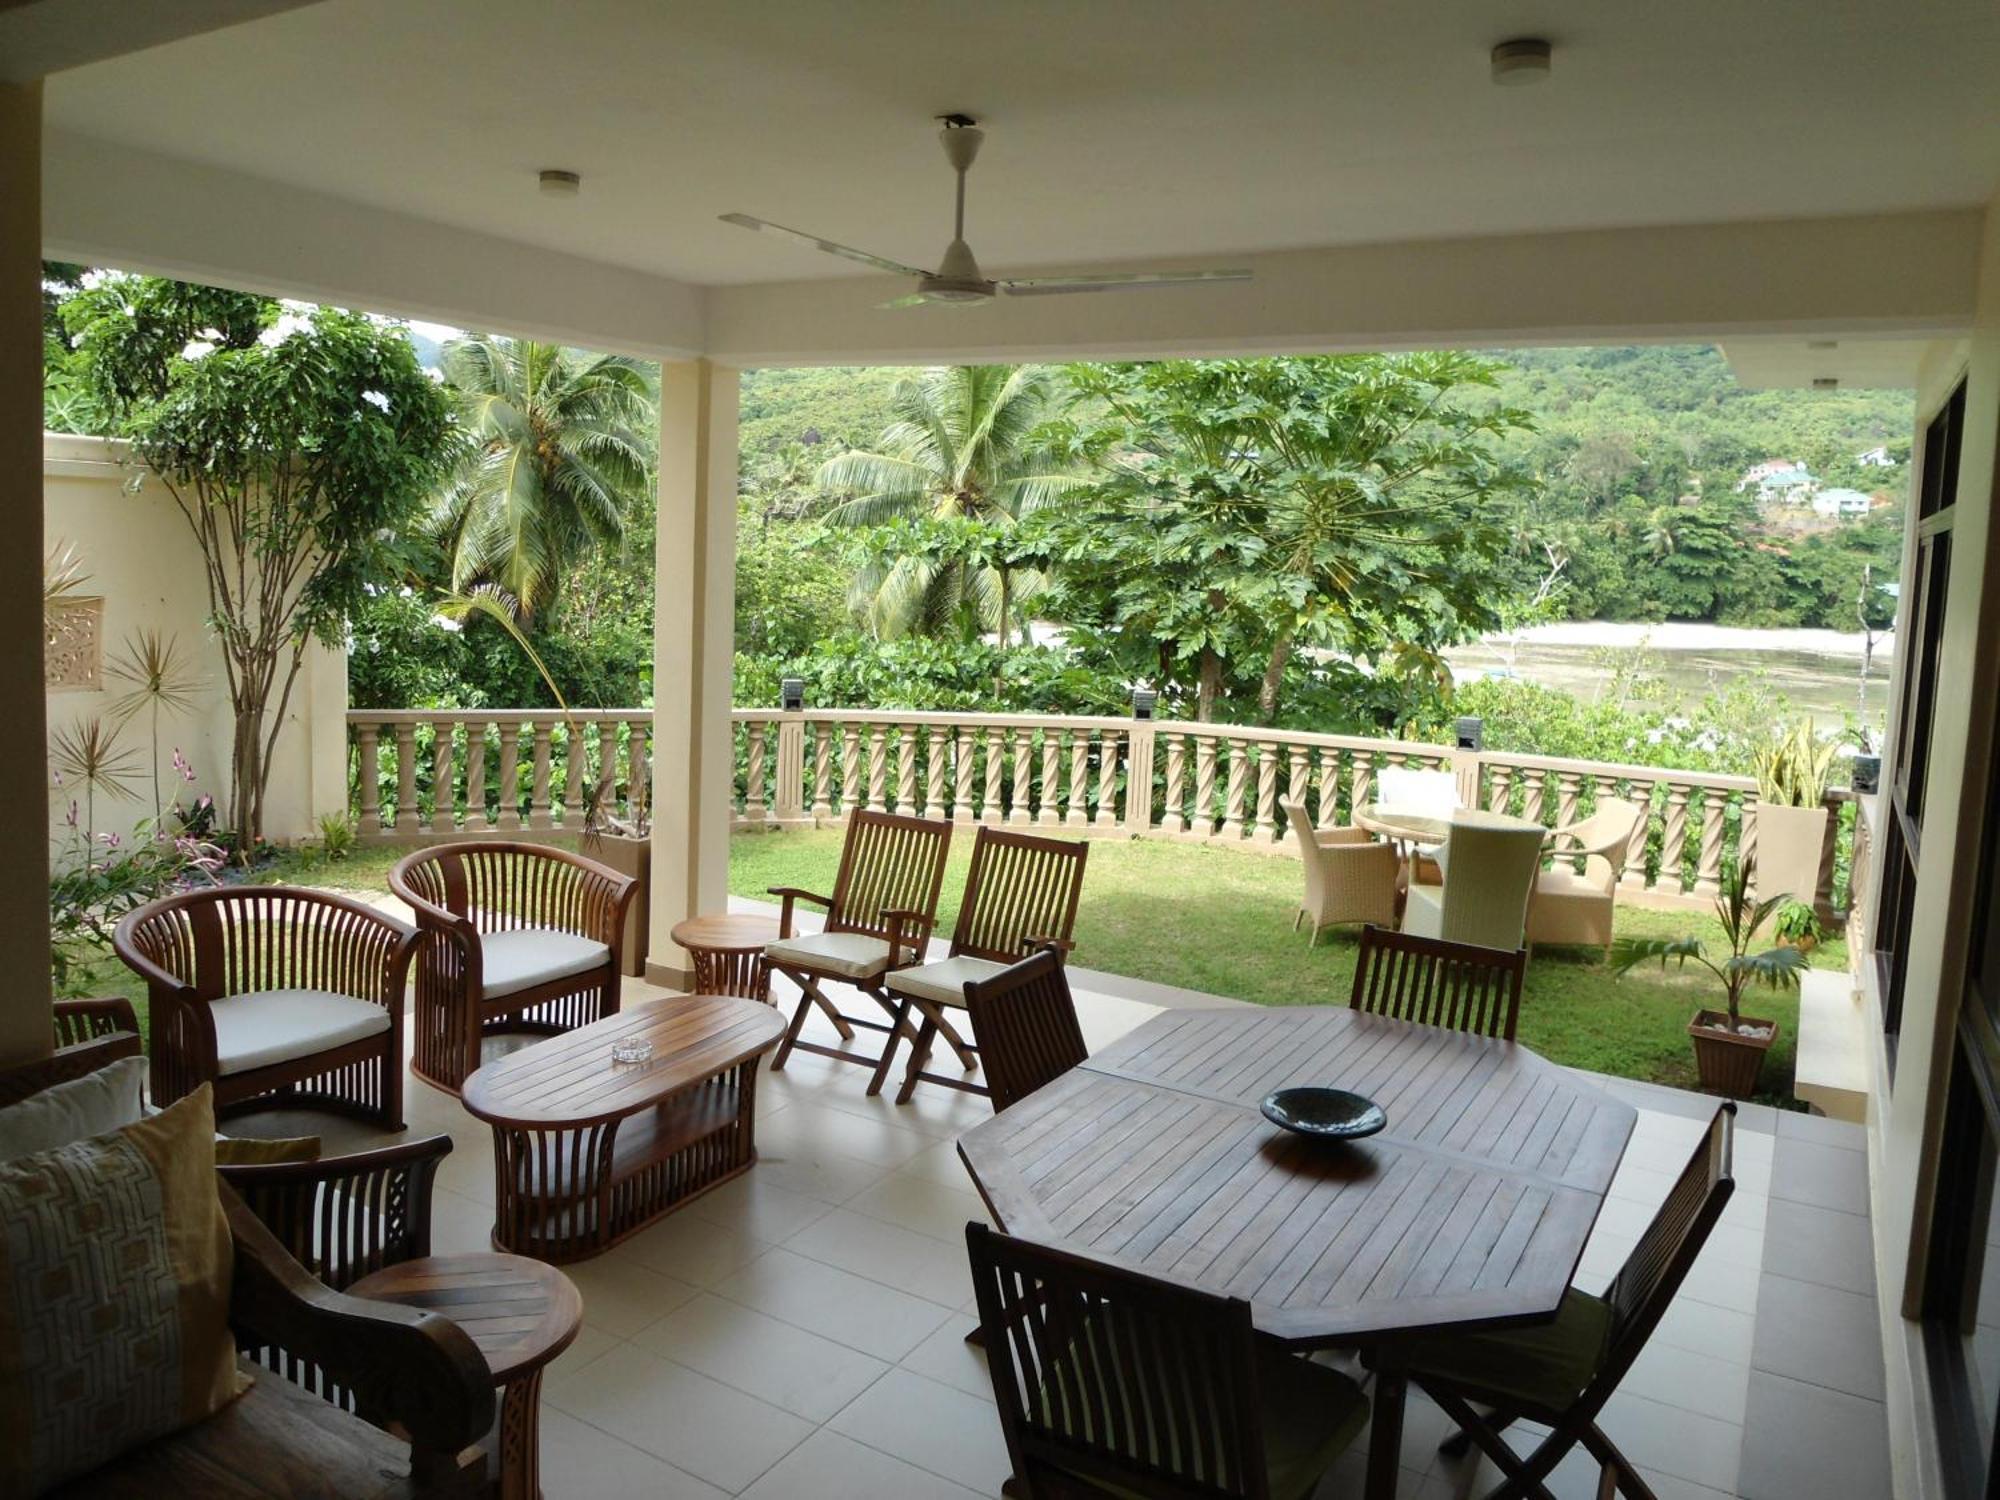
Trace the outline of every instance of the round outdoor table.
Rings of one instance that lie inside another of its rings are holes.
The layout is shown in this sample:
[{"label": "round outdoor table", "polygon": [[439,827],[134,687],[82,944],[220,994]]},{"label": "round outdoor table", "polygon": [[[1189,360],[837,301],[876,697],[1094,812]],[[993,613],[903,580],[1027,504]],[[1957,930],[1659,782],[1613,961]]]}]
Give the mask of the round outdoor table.
[{"label": "round outdoor table", "polygon": [[765,947],[780,938],[780,925],[776,918],[746,914],[700,915],[677,922],[670,934],[672,942],[690,953],[694,968],[695,993],[731,995],[771,1003],[769,968],[763,957]]},{"label": "round outdoor table", "polygon": [[499,1397],[492,1454],[500,1500],[539,1500],[539,1393],[543,1369],[572,1342],[581,1324],[582,1298],[570,1278],[554,1267],[512,1254],[473,1253],[420,1258],[387,1267],[352,1284],[347,1294],[440,1314],[464,1329],[486,1360]]},{"label": "round outdoor table", "polygon": [[1437,845],[1447,841],[1454,825],[1519,829],[1542,826],[1527,819],[1480,809],[1459,809],[1446,818],[1378,804],[1355,809],[1354,818],[1357,825],[1405,845]]}]

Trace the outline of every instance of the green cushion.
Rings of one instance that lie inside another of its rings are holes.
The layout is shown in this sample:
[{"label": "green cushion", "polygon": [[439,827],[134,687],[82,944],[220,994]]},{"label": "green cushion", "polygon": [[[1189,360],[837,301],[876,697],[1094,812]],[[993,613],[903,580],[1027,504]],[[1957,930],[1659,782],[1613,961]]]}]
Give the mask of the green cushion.
[{"label": "green cushion", "polygon": [[[1366,1424],[1369,1404],[1359,1386],[1346,1375],[1261,1342],[1256,1356],[1267,1479],[1273,1500],[1305,1500]],[[1089,1487],[1124,1500],[1143,1500],[1139,1493],[1097,1476],[1070,1471]]]},{"label": "green cushion", "polygon": [[1485,1332],[1438,1334],[1399,1343],[1392,1353],[1395,1366],[1416,1375],[1433,1375],[1460,1387],[1557,1411],[1569,1407],[1603,1363],[1611,1328],[1611,1308],[1603,1300],[1572,1289],[1567,1292],[1556,1317],[1549,1322]]}]

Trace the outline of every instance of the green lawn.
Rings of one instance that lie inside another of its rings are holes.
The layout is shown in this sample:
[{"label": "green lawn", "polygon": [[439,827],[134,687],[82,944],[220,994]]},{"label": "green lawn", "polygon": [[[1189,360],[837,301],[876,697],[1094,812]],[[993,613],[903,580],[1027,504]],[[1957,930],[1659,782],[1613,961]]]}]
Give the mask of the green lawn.
[{"label": "green lawn", "polygon": [[[1297,864],[1286,858],[1159,841],[1094,842],[1085,879],[1074,960],[1080,966],[1270,1005],[1344,1002],[1355,965],[1355,935],[1345,928],[1324,933],[1317,948],[1290,930],[1302,879]],[[1644,972],[1616,979],[1596,951],[1542,948],[1528,967],[1519,1040],[1568,1065],[1680,1087],[1696,1086],[1686,1023],[1695,1009],[1719,994],[1690,974]],[[739,835],[732,844],[731,891],[759,898],[774,884],[830,891],[843,836],[836,829],[801,833]],[[1750,1013],[1777,1018],[1782,1031],[1765,1064],[1764,1083],[1770,1103],[1788,1099],[1793,1069],[1798,1009],[1796,996],[1758,992]],[[1716,949],[1722,943],[1719,925],[1706,914],[1619,907],[1619,932],[1663,936],[1698,930]],[[940,932],[950,931],[969,862],[973,840],[956,837],[940,906]],[[1844,947],[1829,942],[1812,955],[1818,966],[1845,967]]]}]

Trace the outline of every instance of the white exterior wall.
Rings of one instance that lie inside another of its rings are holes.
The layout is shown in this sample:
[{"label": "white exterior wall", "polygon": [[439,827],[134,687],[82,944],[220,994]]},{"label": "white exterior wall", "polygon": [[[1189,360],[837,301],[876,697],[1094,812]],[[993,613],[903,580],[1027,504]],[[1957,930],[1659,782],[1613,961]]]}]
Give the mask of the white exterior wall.
[{"label": "white exterior wall", "polygon": [[[101,649],[106,668],[139,631],[151,629],[177,638],[184,658],[203,681],[190,712],[161,715],[159,755],[163,798],[183,788],[168,763],[178,747],[198,773],[192,792],[207,792],[226,804],[231,722],[222,657],[206,623],[209,608],[198,545],[159,478],[131,464],[119,443],[47,433],[43,441],[44,526],[50,549],[72,544],[86,578],[76,594],[103,599]],[[345,732],[346,682],[344,653],[311,646],[274,755],[266,817],[267,836],[280,841],[312,836],[322,813],[344,813],[347,801]],[[143,713],[121,727],[117,742],[135,753],[137,795],[129,800],[97,796],[96,829],[129,839],[139,821],[152,817],[151,739]],[[131,688],[105,671],[96,691],[49,691],[46,700],[50,736],[98,717],[113,723],[111,705]],[[51,790],[48,827],[59,852],[67,836],[65,816],[72,789]],[[135,493],[125,487],[136,475],[142,479]]]}]

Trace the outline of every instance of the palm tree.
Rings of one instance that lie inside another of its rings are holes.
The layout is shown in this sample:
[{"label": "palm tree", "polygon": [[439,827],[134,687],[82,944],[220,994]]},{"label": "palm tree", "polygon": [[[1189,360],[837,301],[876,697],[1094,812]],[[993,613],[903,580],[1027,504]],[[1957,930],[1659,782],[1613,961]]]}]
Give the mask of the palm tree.
[{"label": "palm tree", "polygon": [[567,569],[592,548],[622,541],[627,510],[644,499],[649,475],[652,381],[643,364],[621,356],[588,356],[556,345],[478,334],[449,343],[443,355],[444,378],[456,395],[471,445],[463,466],[439,497],[436,519],[451,565],[451,588],[461,594],[486,584],[511,596],[522,620],[530,620],[554,599]]},{"label": "palm tree", "polygon": [[[821,489],[843,498],[826,514],[829,524],[866,527],[901,518],[964,518],[1003,531],[1082,484],[1039,438],[1053,393],[1047,374],[1033,367],[958,366],[936,369],[897,384],[891,398],[896,418],[882,433],[878,452],[846,451],[822,465],[816,478]],[[1024,588],[1037,582],[999,560],[979,563],[906,555],[862,581],[874,591],[869,614],[879,636],[935,631],[954,616],[973,632],[991,623],[1006,646]]]}]

